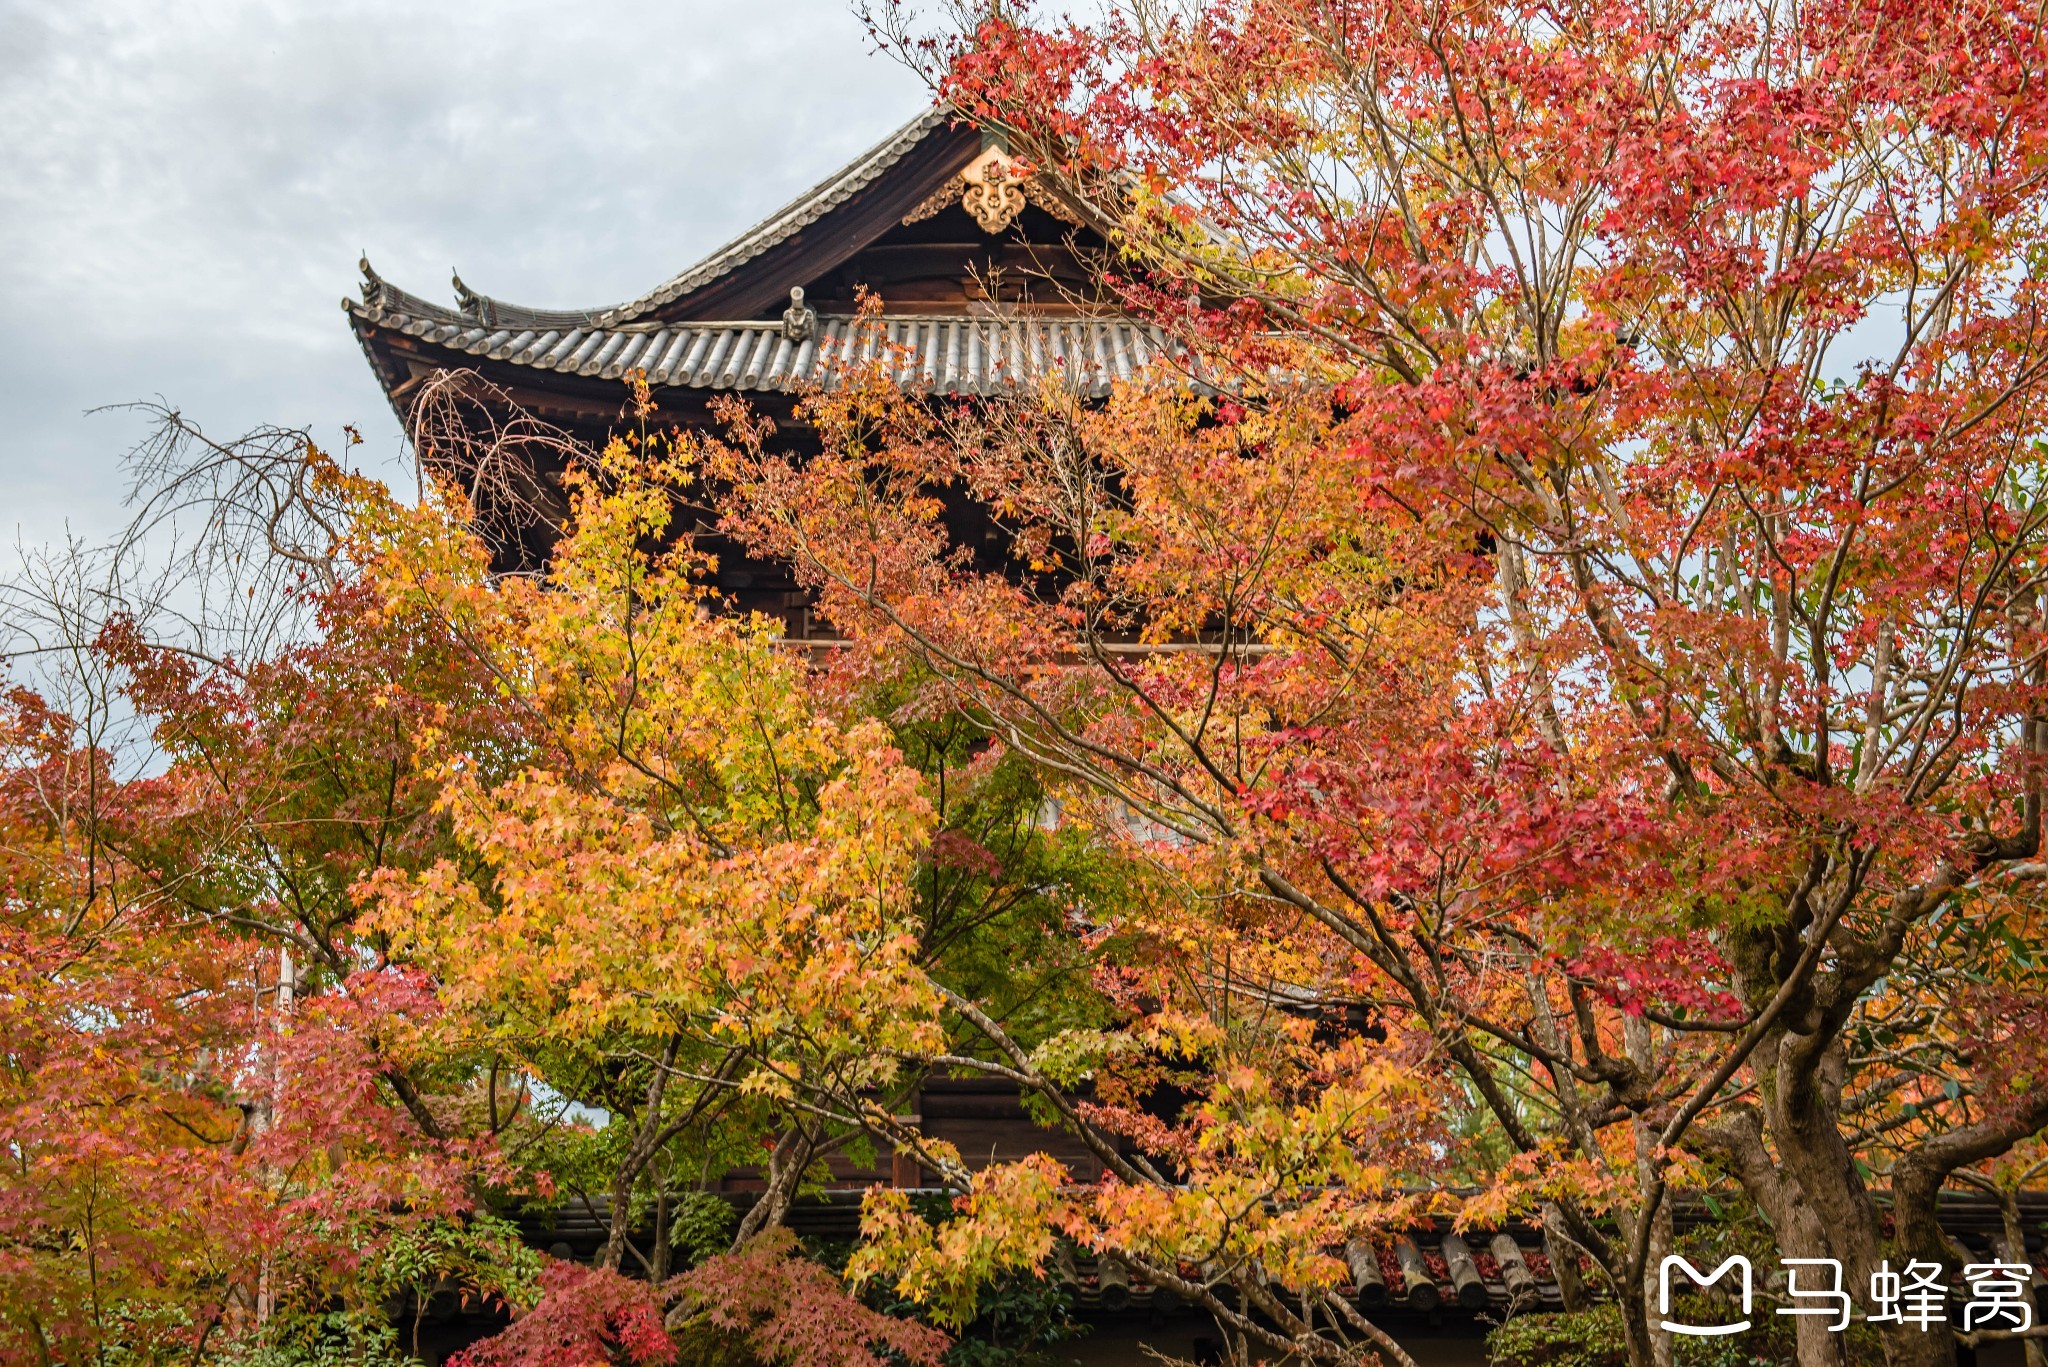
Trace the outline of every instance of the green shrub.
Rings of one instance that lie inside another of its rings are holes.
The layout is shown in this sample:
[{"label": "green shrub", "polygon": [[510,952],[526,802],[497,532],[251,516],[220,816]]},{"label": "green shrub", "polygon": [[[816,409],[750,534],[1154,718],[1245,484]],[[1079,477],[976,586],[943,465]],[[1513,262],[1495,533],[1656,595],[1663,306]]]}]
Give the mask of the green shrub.
[{"label": "green shrub", "polygon": [[[1490,1367],[1628,1367],[1628,1357],[1619,1309],[1612,1305],[1603,1305],[1586,1312],[1524,1314],[1511,1319],[1489,1334],[1486,1343]],[[1776,1320],[1736,1339],[1679,1338],[1676,1345],[1677,1367],[1777,1367],[1795,1362],[1790,1333]]]},{"label": "green shrub", "polygon": [[759,1367],[740,1336],[711,1326],[708,1315],[700,1315],[693,1319],[670,1327],[670,1336],[678,1351],[674,1367]]},{"label": "green shrub", "polygon": [[1620,1314],[1615,1306],[1602,1306],[1586,1312],[1517,1315],[1490,1333],[1486,1341],[1490,1367],[1629,1367]]},{"label": "green shrub", "polygon": [[670,1210],[670,1246],[679,1255],[681,1267],[693,1267],[729,1248],[738,1216],[730,1203],[717,1194],[687,1190],[675,1197]]}]

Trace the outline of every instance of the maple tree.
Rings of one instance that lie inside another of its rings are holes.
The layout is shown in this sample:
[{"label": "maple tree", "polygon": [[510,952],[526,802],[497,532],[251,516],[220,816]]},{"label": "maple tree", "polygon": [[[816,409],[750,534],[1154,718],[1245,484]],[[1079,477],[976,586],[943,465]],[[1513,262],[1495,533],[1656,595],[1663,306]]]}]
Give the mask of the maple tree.
[{"label": "maple tree", "polygon": [[[1126,4],[1083,26],[1012,4],[955,6],[934,37],[887,8],[875,21],[960,109],[1007,130],[1013,154],[1067,186],[1123,251],[1122,299],[1181,339],[1185,366],[1090,410],[1051,376],[1022,404],[935,410],[859,372],[808,407],[825,452],[791,460],[746,427],[713,460],[742,490],[730,528],[803,569],[831,620],[942,681],[961,710],[1062,781],[1075,818],[1127,843],[1186,892],[1126,921],[1159,951],[1118,1042],[1086,1059],[1100,1088],[1129,1046],[1153,1068],[1168,1036],[1201,1065],[1215,1110],[1248,1126],[1282,1104],[1299,1155],[1333,1060],[1232,1013],[1236,977],[1369,1000],[1382,1022],[1386,1096],[1424,1077],[1437,1159],[1339,1130],[1347,1163],[1483,1185],[1466,1218],[1537,1208],[1622,1304],[1632,1361],[1670,1360],[1649,1313],[1676,1186],[1731,1181],[1766,1216],[1784,1256],[1839,1258],[1856,1290],[1889,1258],[1952,1263],[1934,1218],[1943,1185],[2043,1127],[2041,843],[2043,474],[2043,20],[2025,6],[1391,6],[1248,0],[1205,7]],[[874,1224],[909,1284],[938,1299],[1028,1246],[1000,1226],[1065,1226],[1166,1280],[1197,1257],[1264,1316],[1235,1323],[1315,1355],[1354,1326],[1291,1306],[1339,1277],[1320,1250],[1405,1212],[1371,1205],[1373,1173],[1317,1168],[1309,1186],[1242,1170],[1271,1241],[1202,1221],[1227,1127],[1158,1128],[1101,1104],[1074,1123],[1120,1126],[1177,1166],[1126,1165],[1085,1200],[1026,1172],[983,1248]],[[948,541],[934,490],[966,488],[1012,531],[1017,571],[978,575]],[[1951,1361],[1947,1331],[1882,1330],[1888,1362]],[[1051,1099],[1075,1080],[1019,1049],[999,1065]],[[1802,1320],[1801,1361],[1841,1362],[1843,1341]]]},{"label": "maple tree", "polygon": [[[435,1297],[499,1304],[517,1317],[475,1360],[673,1359],[662,1304],[681,1296],[679,1328],[724,1333],[722,1291],[707,1331],[686,1311],[693,1284],[753,1287],[763,1360],[827,1353],[853,1364],[884,1350],[931,1362],[948,1340],[917,1324],[867,1311],[770,1233],[821,1156],[862,1137],[858,1119],[830,1134],[791,1106],[788,1072],[863,1092],[898,1065],[888,1021],[918,1032],[917,978],[891,966],[997,925],[1022,949],[1044,897],[997,878],[988,850],[960,829],[913,876],[933,809],[874,721],[838,726],[812,705],[803,664],[779,654],[758,624],[708,621],[701,591],[638,543],[670,492],[614,451],[620,491],[591,497],[548,585],[495,581],[459,495],[406,507],[305,443],[270,437],[164,466],[222,526],[255,506],[260,542],[231,557],[263,619],[238,658],[207,637],[161,640],[116,597],[111,617],[44,602],[71,630],[64,666],[120,693],[153,748],[136,775],[28,688],[10,694],[4,763],[7,834],[7,1221],[0,1229],[10,1360],[245,1360],[325,1354],[394,1361]],[[595,1174],[613,1200],[597,1269],[544,1273],[499,1213]],[[684,1273],[669,1258],[690,1243],[659,1218],[651,1250],[626,1238],[646,1196],[666,1212],[704,1176],[765,1158],[772,1190],[736,1231],[707,1226],[711,1259]],[[963,897],[955,866],[972,867],[994,901]],[[629,1252],[658,1291],[618,1278]],[[981,794],[982,837],[1007,801]],[[601,1130],[576,1119],[579,1104],[612,1112]],[[930,915],[891,926],[922,895]]]},{"label": "maple tree", "polygon": [[[0,1361],[213,1360],[306,1341],[348,1345],[367,1360],[398,1351],[386,1304],[422,1300],[443,1282],[478,1300],[523,1296],[534,1257],[478,1204],[476,1183],[503,1175],[488,1139],[449,1123],[431,990],[414,974],[374,961],[346,931],[346,863],[405,823],[327,804],[303,775],[342,710],[312,721],[297,712],[335,657],[302,652],[191,695],[192,678],[113,623],[97,650],[135,663],[133,698],[154,705],[181,696],[167,750],[190,760],[124,779],[110,750],[80,743],[78,721],[17,686],[0,714],[1,1007],[6,1033],[0,1075]],[[374,766],[374,743],[356,753]]]},{"label": "maple tree", "polygon": [[[960,1194],[943,1222],[878,1190],[849,1272],[958,1329],[993,1281],[1037,1274],[1069,1239],[1209,1311],[1242,1348],[1333,1364],[1408,1358],[1353,1302],[1344,1250],[1440,1213],[1471,1223],[1532,1212],[1613,1299],[1632,1363],[1673,1360],[1652,1308],[1679,1190],[1741,1193],[1785,1256],[1839,1258],[1855,1291],[1888,1259],[1952,1263],[1934,1216],[1952,1178],[2004,1193],[2027,1180],[2047,1110],[2040,840],[2048,467],[2043,464],[2041,17],[2016,6],[1464,6],[1229,0],[1199,9],[1126,4],[1090,26],[967,5],[930,41],[875,16],[956,105],[995,125],[1122,249],[1113,285],[1178,339],[1182,364],[1090,406],[1051,372],[1010,402],[935,402],[857,364],[804,406],[824,449],[798,459],[736,406],[725,441],[619,444],[570,476],[571,517],[544,576],[499,576],[453,488],[404,503],[302,451],[223,492],[311,622],[307,639],[231,655],[170,648],[118,619],[89,646],[157,730],[165,771],[114,782],[93,733],[24,694],[7,714],[7,1215],[0,1216],[11,1352],[62,1358],[107,1342],[196,1356],[338,1303],[364,1316],[413,1262],[511,1188],[609,1197],[600,1265],[542,1279],[509,1247],[428,1263],[523,1310],[473,1361],[665,1359],[685,1326],[725,1313],[762,1355],[934,1359],[938,1336],[866,1316],[772,1233],[833,1157],[893,1145]],[[808,661],[714,601],[674,517],[717,477],[730,533],[797,568],[856,648]],[[1049,1156],[976,1167],[899,1119],[898,1099],[939,1070],[1003,1077],[1090,1149],[1105,1177],[1085,1187]],[[683,1270],[673,1234],[703,1176],[755,1167],[765,1197]],[[993,511],[1017,554],[1004,573],[977,572],[939,516],[949,485]],[[1871,1328],[1889,1363],[1952,1361],[1949,1332]],[[1801,1362],[1842,1363],[1845,1343],[1799,1320]]]}]

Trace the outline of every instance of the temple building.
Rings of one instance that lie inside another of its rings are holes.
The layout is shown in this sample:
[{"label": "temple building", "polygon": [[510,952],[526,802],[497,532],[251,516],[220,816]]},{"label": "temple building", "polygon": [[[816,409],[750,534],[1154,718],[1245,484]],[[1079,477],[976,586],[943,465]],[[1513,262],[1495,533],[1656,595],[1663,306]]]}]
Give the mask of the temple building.
[{"label": "temple building", "polygon": [[[367,359],[407,430],[413,432],[417,403],[437,376],[466,375],[481,429],[516,409],[594,446],[635,421],[630,381],[646,381],[661,425],[708,426],[715,395],[744,395],[800,449],[806,433],[792,418],[800,391],[830,382],[836,364],[886,354],[901,383],[935,395],[984,396],[1048,372],[1086,395],[1100,396],[1168,354],[1162,333],[1114,312],[1100,283],[1108,247],[1088,208],[1022,171],[1001,142],[940,107],[918,115],[854,161],[695,264],[628,303],[584,309],[537,309],[476,293],[456,277],[452,305],[437,304],[385,281],[364,260],[362,298],[343,302]],[[722,546],[716,585],[738,608],[782,616],[793,638],[823,631],[785,573]],[[547,518],[500,519],[497,550],[506,566],[539,564],[550,540]],[[537,446],[528,500],[559,515],[558,458]],[[855,329],[862,293],[880,301],[880,321]],[[948,514],[973,545],[977,513],[964,506]]]}]

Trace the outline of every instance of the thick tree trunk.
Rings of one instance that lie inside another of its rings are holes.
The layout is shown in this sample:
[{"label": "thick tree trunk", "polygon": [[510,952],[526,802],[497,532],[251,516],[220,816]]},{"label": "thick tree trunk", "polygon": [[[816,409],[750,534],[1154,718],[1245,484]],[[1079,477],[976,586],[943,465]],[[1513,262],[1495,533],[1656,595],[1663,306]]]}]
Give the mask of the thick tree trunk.
[{"label": "thick tree trunk", "polygon": [[[1871,1276],[1885,1259],[1881,1217],[1843,1132],[1841,1104],[1849,1064],[1838,1021],[1822,1010],[1816,995],[1792,1001],[1752,1057],[1760,1106],[1741,1109],[1703,1135],[1726,1155],[1747,1192],[1771,1221],[1781,1255],[1835,1259],[1843,1269],[1842,1289],[1867,1310]],[[1954,1336],[1944,1324],[1926,1329],[1880,1327],[1887,1367],[1949,1367],[1954,1361]],[[1777,936],[1761,935],[1733,947],[1746,998],[1756,1007],[1772,999],[1781,987],[1782,948]],[[1801,1367],[1844,1367],[1846,1348],[1838,1336],[1823,1331],[1824,1319],[1801,1317],[1795,1333]],[[1937,1234],[1933,1252],[1905,1254],[1943,1258]],[[1911,1250],[1902,1221],[1900,1248]]]},{"label": "thick tree trunk", "polygon": [[1562,1212],[1550,1201],[1542,1205],[1542,1219],[1544,1231],[1544,1250],[1551,1264],[1553,1277],[1559,1288],[1564,1309],[1568,1312],[1579,1312],[1587,1308],[1588,1302],[1577,1262],[1577,1246],[1570,1239]]},{"label": "thick tree trunk", "polygon": [[1881,1258],[1880,1216],[1844,1137],[1840,1121],[1841,1090],[1846,1070],[1846,1054],[1839,1040],[1823,1042],[1787,1031],[1766,1044],[1772,1055],[1762,1075],[1766,1122],[1781,1168],[1802,1198],[1802,1205],[1820,1224],[1844,1270],[1864,1284]]},{"label": "thick tree trunk", "polygon": [[[1900,1158],[1891,1173],[1897,1248],[1902,1257],[1949,1263],[1954,1261],[1949,1244],[1938,1224],[1939,1191],[1956,1171],[2006,1152],[2014,1143],[2048,1123],[2048,1089],[2040,1090],[2016,1111],[1955,1129],[1924,1142]],[[1919,1337],[1940,1343],[1942,1356],[1927,1356],[1927,1347],[1917,1343],[1903,1344],[1893,1362],[1915,1367],[1944,1367],[1955,1360],[1954,1335],[1942,1327]]]},{"label": "thick tree trunk", "polygon": [[[1622,1287],[1622,1294],[1617,1298],[1631,1367],[1658,1367],[1656,1338],[1661,1332],[1653,1328],[1656,1301],[1654,1287],[1647,1291],[1641,1281],[1632,1281]],[[1670,1335],[1662,1334],[1668,1351]]]},{"label": "thick tree trunk", "polygon": [[[1834,1259],[1843,1264],[1842,1290],[1860,1305],[1867,1280],[1860,1281],[1843,1249],[1853,1239],[1839,1240],[1819,1216],[1799,1183],[1773,1156],[1764,1141],[1759,1112],[1745,1108],[1720,1124],[1700,1129],[1699,1137],[1722,1156],[1771,1225],[1782,1257]],[[1800,1367],[1848,1367],[1845,1340],[1830,1329],[1831,1319],[1802,1315],[1794,1320],[1795,1345]],[[1809,1278],[1802,1278],[1802,1287],[1818,1285]]]},{"label": "thick tree trunk", "polygon": [[[1786,1256],[1834,1257],[1843,1264],[1845,1290],[1866,1309],[1872,1276],[1887,1259],[1879,1210],[1863,1181],[1842,1131],[1840,1105],[1846,1055],[1839,1039],[1825,1043],[1789,1032],[1771,1043],[1773,1066],[1765,1071],[1763,1091],[1770,1135],[1790,1200],[1777,1227]],[[1923,1157],[1925,1150],[1904,1159],[1894,1168],[1892,1186],[1895,1237],[1890,1259],[1896,1271],[1912,1258],[1945,1264],[1953,1261],[1937,1220],[1937,1192],[1954,1165]],[[1957,1339],[1946,1321],[1929,1325],[1879,1326],[1887,1367],[1955,1367]],[[1843,1349],[1838,1341],[1825,1343],[1810,1329],[1800,1335],[1801,1367],[1841,1367]]]}]

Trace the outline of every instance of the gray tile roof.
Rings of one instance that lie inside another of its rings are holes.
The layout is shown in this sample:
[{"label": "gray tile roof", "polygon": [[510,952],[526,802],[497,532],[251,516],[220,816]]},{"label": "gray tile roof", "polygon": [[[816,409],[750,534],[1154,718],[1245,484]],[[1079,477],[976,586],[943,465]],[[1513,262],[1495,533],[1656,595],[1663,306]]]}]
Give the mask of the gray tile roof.
[{"label": "gray tile roof", "polygon": [[702,261],[639,298],[606,311],[597,321],[607,327],[629,322],[715,280],[785,240],[858,193],[909,154],[931,131],[958,117],[949,106],[939,105],[922,112],[842,169],[800,195]]},{"label": "gray tile roof", "polygon": [[779,322],[739,322],[615,327],[509,322],[493,327],[430,305],[416,312],[403,307],[411,298],[402,295],[381,308],[351,303],[351,310],[368,322],[466,355],[566,375],[616,380],[637,369],[656,387],[788,391],[815,385],[829,387],[844,364],[885,356],[896,384],[940,394],[990,394],[1014,389],[1022,380],[1051,372],[1077,391],[1099,398],[1115,383],[1172,362],[1179,352],[1159,329],[1123,319],[994,319],[982,317],[887,317],[864,324],[849,316],[820,316],[814,339],[798,343],[785,338]]},{"label": "gray tile roof", "polygon": [[1106,395],[1113,383],[1170,365],[1181,353],[1159,330],[1125,319],[894,317],[863,326],[851,317],[819,317],[814,340],[790,342],[776,320],[662,324],[649,314],[715,281],[795,235],[871,185],[958,115],[942,104],[922,112],[852,162],[690,268],[639,298],[616,306],[565,310],[530,309],[477,293],[455,278],[456,308],[431,301],[384,281],[364,259],[362,301],[343,300],[368,351],[373,332],[399,333],[467,356],[571,376],[617,380],[637,369],[656,386],[694,389],[791,391],[832,382],[840,363],[886,353],[897,384],[939,394],[992,394],[1048,372],[1092,398]]},{"label": "gray tile roof", "polygon": [[496,328],[574,329],[618,327],[642,319],[647,313],[713,282],[787,239],[844,203],[903,159],[934,130],[958,116],[944,105],[925,110],[853,161],[694,265],[648,293],[623,304],[582,309],[550,310],[517,305],[472,291],[457,277],[453,283],[460,307],[453,311],[383,281],[364,258],[362,262],[364,304],[417,317],[442,316],[452,321],[458,318]]}]

